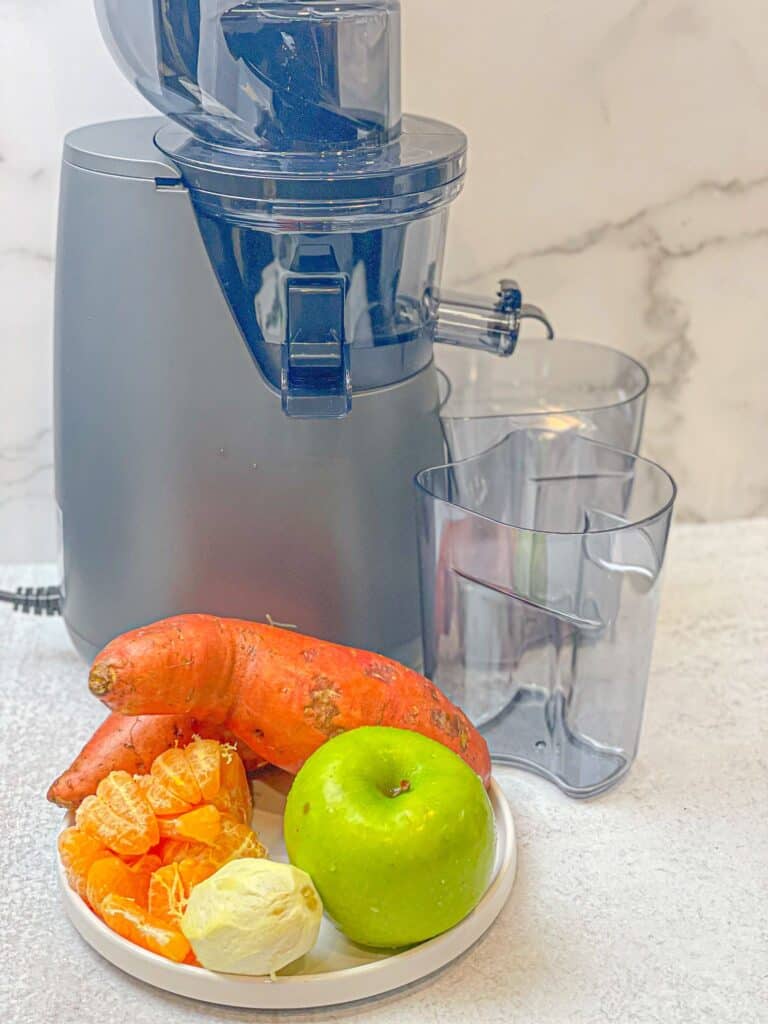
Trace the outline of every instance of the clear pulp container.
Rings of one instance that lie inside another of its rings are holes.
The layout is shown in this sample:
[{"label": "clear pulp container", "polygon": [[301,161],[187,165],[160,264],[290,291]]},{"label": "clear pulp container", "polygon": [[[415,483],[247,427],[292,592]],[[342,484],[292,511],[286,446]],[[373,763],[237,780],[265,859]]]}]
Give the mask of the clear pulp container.
[{"label": "clear pulp container", "polygon": [[[580,433],[569,420],[582,416],[576,405],[546,413],[534,399],[526,418],[522,397],[513,416],[447,416],[444,424],[451,462],[422,472],[417,477],[425,671],[485,734],[494,760],[527,768],[550,779],[571,796],[590,797],[614,785],[632,765],[638,747],[666,546],[676,491],[672,478],[656,464]],[[630,410],[612,421],[628,429],[636,447],[641,429],[646,377],[638,366],[642,396],[630,388],[618,406],[605,391],[602,402],[610,410],[629,404]],[[551,395],[557,392],[558,350],[572,343],[537,344],[549,365]],[[611,412],[598,435],[610,439]],[[600,421],[594,402],[591,423]],[[475,414],[489,407],[477,400]],[[514,375],[515,356],[505,372]]]}]

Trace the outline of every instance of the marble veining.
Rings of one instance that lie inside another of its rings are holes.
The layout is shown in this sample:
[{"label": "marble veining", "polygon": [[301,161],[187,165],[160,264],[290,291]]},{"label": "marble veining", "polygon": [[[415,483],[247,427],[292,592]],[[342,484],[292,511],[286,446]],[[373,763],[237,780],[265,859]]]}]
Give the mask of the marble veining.
[{"label": "marble veining", "polygon": [[[471,290],[504,272],[527,280],[547,274],[551,280],[565,280],[600,261],[611,274],[625,259],[634,278],[625,285],[636,290],[634,320],[619,341],[599,336],[638,357],[650,370],[652,386],[644,452],[670,468],[681,486],[678,517],[687,520],[728,518],[735,512],[746,516],[764,514],[768,486],[758,455],[760,439],[768,428],[765,400],[768,395],[768,367],[757,332],[750,329],[750,308],[740,308],[740,296],[727,293],[726,279],[709,293],[712,321],[702,321],[700,309],[687,300],[686,289],[703,285],[713,268],[727,261],[734,266],[768,256],[768,174],[750,180],[701,181],[680,195],[643,208],[618,221],[606,221],[554,244],[514,252],[499,266],[473,272],[459,283]],[[554,319],[567,327],[574,312],[579,315],[577,295],[552,295],[547,308],[561,310]],[[702,447],[702,434],[692,428],[692,420],[714,429],[716,449]],[[611,304],[619,303],[627,291],[619,286],[606,299]],[[720,337],[714,331],[721,322],[728,322]]]},{"label": "marble veining", "polygon": [[[643,451],[669,468],[680,486],[678,519],[715,520],[768,514],[768,463],[761,454],[768,425],[768,362],[764,355],[768,245],[768,134],[762,131],[768,87],[768,23],[761,0],[728,5],[716,0],[585,0],[573,5],[488,0],[479,8],[459,0],[443,0],[438,18],[433,0],[405,0],[405,108],[433,114],[466,127],[471,144],[468,186],[453,215],[445,283],[488,295],[500,276],[517,276],[530,299],[546,307],[561,335],[598,341],[624,349],[647,364],[653,379]],[[56,549],[52,469],[52,296],[58,168],[62,135],[78,124],[147,112],[147,106],[118,72],[100,37],[90,0],[0,0],[0,393],[0,559],[52,559]]]}]

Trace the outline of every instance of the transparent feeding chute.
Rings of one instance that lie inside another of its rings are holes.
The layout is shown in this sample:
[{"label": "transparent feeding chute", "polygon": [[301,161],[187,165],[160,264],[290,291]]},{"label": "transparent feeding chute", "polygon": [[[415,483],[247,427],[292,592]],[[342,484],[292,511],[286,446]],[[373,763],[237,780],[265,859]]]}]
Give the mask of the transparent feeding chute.
[{"label": "transparent feeding chute", "polygon": [[382,0],[298,3],[294,0],[247,2],[228,0],[96,0],[101,29],[121,69],[151,104],[205,141],[287,151],[379,145],[396,135],[400,120],[400,48],[399,3]]}]

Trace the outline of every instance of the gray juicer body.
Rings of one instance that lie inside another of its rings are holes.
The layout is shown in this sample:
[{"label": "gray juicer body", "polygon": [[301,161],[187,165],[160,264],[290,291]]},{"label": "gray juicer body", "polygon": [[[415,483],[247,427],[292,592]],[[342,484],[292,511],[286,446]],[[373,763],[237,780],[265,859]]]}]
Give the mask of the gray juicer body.
[{"label": "gray juicer body", "polygon": [[61,519],[65,623],[79,652],[89,659],[116,634],[172,614],[195,611],[294,625],[306,633],[381,652],[412,664],[422,656],[413,480],[418,471],[443,459],[437,376],[433,363],[397,384],[355,394],[351,413],[343,419],[296,419],[283,414],[280,393],[266,382],[231,313],[203,243],[190,197],[176,169],[152,143],[162,119],[150,118],[80,129],[68,138],[63,165],[56,284],[55,371],[56,490]]},{"label": "gray juicer body", "polygon": [[438,380],[431,353],[436,340],[511,355],[523,316],[542,317],[510,281],[492,303],[448,297],[440,290],[449,206],[464,186],[467,140],[459,128],[400,110],[400,0],[260,0],[191,6],[184,0],[96,0],[105,41],[130,80],[165,116],[91,126],[71,133],[65,142],[57,262],[55,348],[56,483],[62,534],[64,619],[79,649],[88,658],[117,634],[175,613],[198,611],[292,625],[304,632],[418,663],[421,653],[414,476],[444,460]]}]

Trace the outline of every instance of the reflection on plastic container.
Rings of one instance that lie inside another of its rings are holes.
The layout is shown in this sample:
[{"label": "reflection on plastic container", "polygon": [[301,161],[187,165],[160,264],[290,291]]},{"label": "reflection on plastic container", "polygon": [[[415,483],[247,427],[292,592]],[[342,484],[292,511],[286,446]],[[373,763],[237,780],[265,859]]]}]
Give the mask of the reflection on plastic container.
[{"label": "reflection on plastic container", "polygon": [[653,463],[565,431],[521,428],[513,431],[489,450],[462,462],[423,471],[417,478],[420,509],[420,552],[426,672],[483,730],[495,760],[538,771],[573,796],[592,796],[614,784],[629,768],[637,752],[654,633],[662,570],[676,487],[666,472]]},{"label": "reflection on plastic container", "polygon": [[444,392],[441,416],[451,462],[486,451],[515,427],[539,427],[572,432],[635,454],[640,446],[648,385],[647,371],[635,360],[611,348],[587,342],[556,340],[551,342],[522,339],[510,359],[501,359],[488,353],[439,346],[435,353],[436,364],[443,375]]}]

